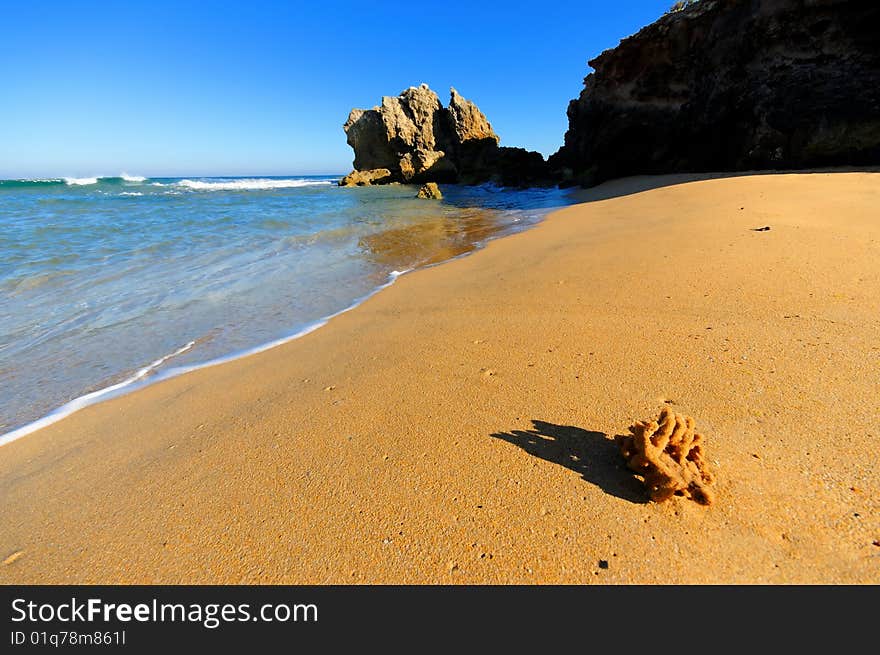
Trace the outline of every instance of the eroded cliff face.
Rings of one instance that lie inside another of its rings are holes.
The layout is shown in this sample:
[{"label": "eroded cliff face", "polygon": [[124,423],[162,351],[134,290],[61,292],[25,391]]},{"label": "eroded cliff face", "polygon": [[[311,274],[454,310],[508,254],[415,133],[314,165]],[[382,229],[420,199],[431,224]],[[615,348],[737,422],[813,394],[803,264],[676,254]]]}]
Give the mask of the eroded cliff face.
[{"label": "eroded cliff face", "polygon": [[474,184],[489,181],[512,186],[546,183],[550,180],[546,163],[540,154],[517,148],[498,147],[500,139],[485,116],[474,103],[464,98],[452,87],[448,107],[443,107],[436,93],[423,84],[405,90],[397,96],[383,96],[381,105],[369,110],[353,109],[344,125],[348,143],[355,151],[354,172],[340,181],[341,185],[360,185],[390,183],[460,182]]},{"label": "eroded cliff face", "polygon": [[783,169],[844,165],[880,164],[880,3],[876,0],[701,0],[686,9],[666,15],[588,63],[596,70],[585,78],[581,96],[569,104],[569,127],[563,148],[550,158],[550,165],[573,183],[593,184],[612,177],[649,173]]}]

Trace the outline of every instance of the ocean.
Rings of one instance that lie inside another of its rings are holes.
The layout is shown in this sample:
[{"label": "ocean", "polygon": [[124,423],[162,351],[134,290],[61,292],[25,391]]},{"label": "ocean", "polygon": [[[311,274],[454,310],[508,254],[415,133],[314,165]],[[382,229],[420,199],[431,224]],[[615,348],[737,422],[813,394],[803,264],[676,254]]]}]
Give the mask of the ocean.
[{"label": "ocean", "polygon": [[339,176],[156,178],[123,175],[116,177],[0,180],[0,443],[8,442],[86,405],[175,374],[271,347],[320,327],[330,317],[351,308],[404,273],[466,254],[495,238],[533,226],[550,210],[571,203],[566,192],[556,189],[511,190],[490,186],[443,186],[444,201],[415,200],[415,187],[399,185],[363,188],[339,188]]}]

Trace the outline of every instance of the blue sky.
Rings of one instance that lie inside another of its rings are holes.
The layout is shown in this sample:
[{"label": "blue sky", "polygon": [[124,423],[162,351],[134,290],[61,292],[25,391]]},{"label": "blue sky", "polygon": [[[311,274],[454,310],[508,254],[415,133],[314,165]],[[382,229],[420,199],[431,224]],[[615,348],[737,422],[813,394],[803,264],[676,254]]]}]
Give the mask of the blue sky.
[{"label": "blue sky", "polygon": [[590,59],[663,14],[672,0],[634,0],[562,2],[309,2],[75,2],[3,2],[0,18],[0,67],[3,92],[0,107],[0,177],[114,175],[122,172],[144,175],[274,175],[349,172],[353,156],[341,127],[352,107],[370,107],[412,85],[427,82],[447,103],[450,84],[479,105],[502,138],[502,145],[520,146],[550,154],[560,147],[567,124],[565,112],[568,101],[580,92]]}]

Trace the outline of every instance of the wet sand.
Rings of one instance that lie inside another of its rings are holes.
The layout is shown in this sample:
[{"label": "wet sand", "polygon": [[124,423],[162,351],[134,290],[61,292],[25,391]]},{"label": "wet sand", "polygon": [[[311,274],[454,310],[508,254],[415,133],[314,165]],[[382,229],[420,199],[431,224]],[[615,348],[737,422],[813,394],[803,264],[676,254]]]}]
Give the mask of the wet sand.
[{"label": "wet sand", "polygon": [[[676,176],[620,180],[583,193],[583,203],[556,212],[535,229],[496,241],[472,256],[403,276],[395,285],[307,336],[266,352],[182,376],[84,410],[0,449],[0,583],[880,583],[880,401],[880,174],[838,172],[698,179]],[[656,416],[665,405],[695,418],[715,473],[717,502],[708,508],[680,498],[656,505],[624,465],[611,439],[636,420]]]}]

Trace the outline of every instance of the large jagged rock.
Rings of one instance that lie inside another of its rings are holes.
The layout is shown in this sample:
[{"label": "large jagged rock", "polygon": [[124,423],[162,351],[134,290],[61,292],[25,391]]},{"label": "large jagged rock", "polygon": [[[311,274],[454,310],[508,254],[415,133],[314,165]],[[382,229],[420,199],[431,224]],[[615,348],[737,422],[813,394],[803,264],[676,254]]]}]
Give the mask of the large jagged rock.
[{"label": "large jagged rock", "polygon": [[569,127],[563,148],[549,159],[552,169],[566,172],[576,182],[592,184],[612,177],[650,173],[784,169],[880,163],[880,4],[875,0],[700,0],[668,14],[588,63],[596,70],[585,78],[583,92],[568,107]]},{"label": "large jagged rock", "polygon": [[478,108],[474,103],[462,97],[452,86],[450,92],[450,100],[448,111],[455,137],[454,142],[459,145],[469,142],[492,141],[497,145],[500,140],[483,113]]},{"label": "large jagged rock", "polygon": [[355,172],[383,169],[390,171],[390,178],[376,179],[373,183],[401,182],[408,183],[443,182],[463,182],[473,184],[489,181],[523,186],[548,180],[546,165],[540,153],[498,147],[500,139],[485,116],[474,103],[464,98],[452,87],[449,108],[443,107],[437,94],[425,84],[404,90],[398,97],[384,96],[381,105],[369,110],[353,109],[343,127],[355,155],[354,164]]}]

